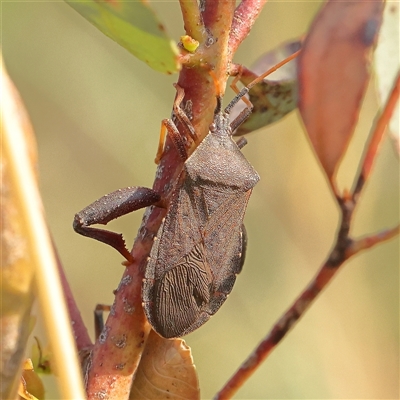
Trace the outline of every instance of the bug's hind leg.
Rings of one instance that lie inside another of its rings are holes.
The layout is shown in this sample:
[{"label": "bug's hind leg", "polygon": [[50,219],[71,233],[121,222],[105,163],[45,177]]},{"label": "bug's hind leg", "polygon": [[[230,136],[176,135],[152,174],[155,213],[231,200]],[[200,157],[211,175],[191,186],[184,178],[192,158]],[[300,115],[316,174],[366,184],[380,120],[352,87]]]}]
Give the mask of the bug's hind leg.
[{"label": "bug's hind leg", "polygon": [[136,210],[152,205],[164,207],[160,194],[151,189],[140,187],[127,187],[116,191],[102,197],[91,204],[76,214],[73,223],[73,227],[76,232],[80,234],[97,240],[107,244],[113,247],[125,257],[128,262],[133,262],[133,257],[127,249],[122,235],[111,231],[90,227],[94,224],[101,224],[105,225],[112,220]]}]

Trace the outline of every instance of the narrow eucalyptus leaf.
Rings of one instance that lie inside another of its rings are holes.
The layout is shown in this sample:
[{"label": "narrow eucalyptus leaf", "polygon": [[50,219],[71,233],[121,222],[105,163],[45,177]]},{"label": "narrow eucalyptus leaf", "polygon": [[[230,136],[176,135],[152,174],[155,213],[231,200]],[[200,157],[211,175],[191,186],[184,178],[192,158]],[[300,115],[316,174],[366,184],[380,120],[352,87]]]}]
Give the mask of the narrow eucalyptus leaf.
[{"label": "narrow eucalyptus leaf", "polygon": [[86,19],[106,35],[115,41],[138,58],[146,63],[152,68],[158,71],[166,73],[173,73],[179,71],[180,67],[178,60],[178,49],[176,43],[168,37],[163,26],[147,3],[139,1],[131,2],[124,2],[119,0],[115,0],[111,2],[100,2],[92,0],[86,1],[76,1],[66,0],[67,3]]}]

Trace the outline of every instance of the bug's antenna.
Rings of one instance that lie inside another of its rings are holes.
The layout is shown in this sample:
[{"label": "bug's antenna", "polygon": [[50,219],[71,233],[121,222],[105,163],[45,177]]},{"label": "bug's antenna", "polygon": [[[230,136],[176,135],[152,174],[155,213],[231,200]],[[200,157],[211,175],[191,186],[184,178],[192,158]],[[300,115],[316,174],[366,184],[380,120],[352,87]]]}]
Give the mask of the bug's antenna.
[{"label": "bug's antenna", "polygon": [[273,67],[268,70],[261,75],[250,83],[246,88],[250,89],[255,85],[262,81],[265,77],[269,75],[284,65],[295,58],[300,54],[301,50],[302,49],[300,49],[277,64]]},{"label": "bug's antenna", "polygon": [[249,84],[239,91],[238,87],[236,86],[236,82],[240,80],[241,70],[241,66],[238,74],[235,78],[231,85],[232,89],[235,91],[236,95],[227,106],[225,109],[225,113],[229,114],[234,106],[241,100],[243,100],[247,106],[230,124],[232,132],[234,132],[249,116],[253,108],[253,106],[249,100],[245,96],[250,90],[254,86],[262,81],[267,76],[285,64],[292,60],[299,55],[301,50],[297,51],[277,64],[255,79]]}]

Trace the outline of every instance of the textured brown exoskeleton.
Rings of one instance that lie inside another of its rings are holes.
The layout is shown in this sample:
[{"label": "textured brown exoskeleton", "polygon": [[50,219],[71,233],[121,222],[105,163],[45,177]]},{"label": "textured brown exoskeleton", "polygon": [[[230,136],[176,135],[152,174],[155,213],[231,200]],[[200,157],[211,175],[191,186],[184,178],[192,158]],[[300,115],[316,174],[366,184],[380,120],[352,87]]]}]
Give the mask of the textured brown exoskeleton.
[{"label": "textured brown exoskeleton", "polygon": [[[176,184],[167,209],[167,213],[157,233],[146,268],[142,288],[142,296],[144,311],[154,330],[166,338],[178,337],[189,333],[201,326],[219,309],[231,291],[244,262],[247,239],[243,223],[246,207],[253,188],[260,177],[243,155],[232,137],[232,132],[251,114],[251,107],[247,107],[233,122],[229,123],[229,114],[232,108],[249,90],[244,87],[223,111],[222,98],[218,93],[214,120],[208,134],[191,155],[187,157],[185,143],[171,119],[162,121],[185,163]],[[74,228],[77,232],[104,242],[116,248],[129,262],[133,258],[126,248],[121,235],[88,226],[97,223],[104,224],[120,216],[149,205],[164,206],[161,196],[153,190],[139,187],[133,187],[120,190],[103,197],[77,214],[74,221]],[[174,109],[177,118],[192,137],[197,137],[189,119],[180,107],[184,94],[183,89],[176,85],[177,93]]]}]

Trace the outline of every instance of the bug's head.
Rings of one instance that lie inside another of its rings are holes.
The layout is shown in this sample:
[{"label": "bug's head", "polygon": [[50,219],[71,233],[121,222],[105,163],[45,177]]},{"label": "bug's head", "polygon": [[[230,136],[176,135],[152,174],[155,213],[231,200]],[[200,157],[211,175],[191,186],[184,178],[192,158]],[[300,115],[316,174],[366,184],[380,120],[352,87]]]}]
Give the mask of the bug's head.
[{"label": "bug's head", "polygon": [[214,113],[214,118],[213,122],[210,126],[209,131],[217,135],[222,136],[232,135],[229,118],[229,114],[225,112],[222,108],[222,96],[217,95],[217,104]]},{"label": "bug's head", "polygon": [[229,123],[229,113],[223,110],[222,106],[223,98],[223,94],[218,79],[213,71],[208,71],[213,79],[216,92],[216,106],[214,112],[214,118],[213,122],[210,126],[210,132],[221,136],[232,135],[232,132]]}]

